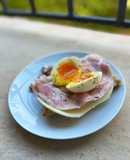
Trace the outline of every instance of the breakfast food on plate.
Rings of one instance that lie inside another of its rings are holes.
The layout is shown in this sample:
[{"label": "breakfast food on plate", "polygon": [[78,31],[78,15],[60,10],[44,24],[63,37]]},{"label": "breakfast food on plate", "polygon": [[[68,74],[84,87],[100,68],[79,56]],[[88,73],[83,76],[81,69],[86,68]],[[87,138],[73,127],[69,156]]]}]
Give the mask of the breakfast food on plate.
[{"label": "breakfast food on plate", "polygon": [[89,91],[93,89],[97,86],[98,86],[98,85],[102,78],[102,72],[92,72],[88,73],[84,73],[80,75],[77,79],[72,81],[66,85],[66,88],[74,93],[81,93]]},{"label": "breakfast food on plate", "polygon": [[81,73],[81,63],[79,58],[75,57],[67,57],[69,58],[64,58],[59,61],[53,68],[51,73],[53,84],[57,86],[64,86],[75,79],[79,77]]},{"label": "breakfast food on plate", "polygon": [[119,85],[119,80],[117,80],[115,76],[113,77],[109,64],[101,57],[98,55],[92,54],[86,56],[82,58],[74,57],[66,57],[58,61],[57,64],[52,67],[43,67],[41,75],[35,82],[31,84],[31,90],[36,96],[38,100],[41,104],[45,106],[46,110],[45,116],[48,113],[53,112],[66,117],[79,118],[92,109],[109,99],[113,91],[113,89]]}]

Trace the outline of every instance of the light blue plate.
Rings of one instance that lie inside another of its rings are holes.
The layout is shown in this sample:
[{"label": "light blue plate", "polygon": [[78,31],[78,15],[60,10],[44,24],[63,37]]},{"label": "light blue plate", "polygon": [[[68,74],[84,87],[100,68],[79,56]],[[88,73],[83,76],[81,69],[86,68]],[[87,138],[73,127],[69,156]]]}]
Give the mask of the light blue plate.
[{"label": "light blue plate", "polygon": [[77,138],[92,134],[105,126],[117,115],[121,108],[125,99],[126,89],[125,81],[122,74],[117,67],[109,62],[113,73],[116,77],[122,81],[122,85],[118,89],[114,91],[111,98],[106,102],[102,104],[95,109],[91,111],[81,118],[79,119],[70,119],[64,118],[60,116],[52,116],[51,118],[47,118],[43,116],[43,109],[44,107],[40,105],[37,101],[35,96],[31,93],[30,93],[28,89],[31,82],[35,80],[39,74],[41,69],[45,65],[53,65],[60,59],[67,56],[75,56],[82,57],[86,55],[86,53],[78,52],[73,52],[64,52],[51,55],[47,56],[48,57],[43,57],[33,62],[26,67],[16,78],[13,82],[9,90],[8,102],[10,111],[12,115],[18,124],[25,129],[30,132],[36,135],[46,138],[53,139],[57,139],[61,140]]}]

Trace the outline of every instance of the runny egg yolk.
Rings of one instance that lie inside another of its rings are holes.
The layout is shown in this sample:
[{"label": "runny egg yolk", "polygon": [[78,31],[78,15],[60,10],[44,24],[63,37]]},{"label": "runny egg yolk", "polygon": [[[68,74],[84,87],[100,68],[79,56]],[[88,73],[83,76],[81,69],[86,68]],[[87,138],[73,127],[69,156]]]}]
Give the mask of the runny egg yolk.
[{"label": "runny egg yolk", "polygon": [[61,64],[59,68],[58,67],[58,72],[61,78],[65,80],[65,81],[69,83],[70,82],[79,82],[83,80],[87,79],[93,76],[93,72],[89,72],[87,73],[81,72],[81,71],[75,64],[68,62]]},{"label": "runny egg yolk", "polygon": [[75,78],[79,77],[80,70],[74,63],[70,62],[66,62],[66,63],[61,64],[59,68],[58,67],[58,72],[61,78],[69,82],[74,80]]},{"label": "runny egg yolk", "polygon": [[83,80],[87,79],[93,76],[93,72],[88,72],[86,73],[82,72],[79,77],[78,77],[71,82],[79,82]]}]

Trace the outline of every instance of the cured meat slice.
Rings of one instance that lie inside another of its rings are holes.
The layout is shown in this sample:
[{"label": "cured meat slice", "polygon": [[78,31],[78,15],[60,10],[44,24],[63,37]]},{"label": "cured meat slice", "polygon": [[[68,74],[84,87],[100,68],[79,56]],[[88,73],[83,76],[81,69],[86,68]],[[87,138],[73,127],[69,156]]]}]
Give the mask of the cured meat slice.
[{"label": "cured meat slice", "polygon": [[80,108],[80,106],[76,104],[76,101],[70,98],[70,95],[64,92],[60,89],[54,86],[50,83],[45,83],[39,82],[37,83],[36,84],[36,89],[38,93],[38,94],[40,97],[41,98],[46,102],[54,107],[58,109],[65,110],[71,109]]},{"label": "cured meat slice", "polygon": [[65,88],[56,87],[51,83],[53,82],[44,82],[38,81],[35,83],[35,87],[36,91],[42,100],[54,107],[61,110],[67,110],[78,109],[82,107],[88,103],[92,102],[97,101],[100,99],[109,92],[109,90],[113,89],[114,85],[114,81],[112,75],[110,67],[103,58],[97,55],[93,54],[85,57],[81,59],[82,67],[82,68],[85,72],[96,71],[101,71],[102,73],[102,79],[97,87],[90,91],[83,93],[71,93],[65,90],[63,89]]},{"label": "cured meat slice", "polygon": [[114,87],[114,83],[110,67],[104,60],[103,58],[97,55],[94,54],[89,56],[84,57],[81,61],[83,65],[83,67],[87,65],[87,66],[91,66],[87,69],[89,69],[89,71],[94,71],[92,70],[100,71],[104,74],[102,74],[102,79],[98,86],[91,91],[84,93],[77,94],[73,95],[73,99],[76,99],[77,100],[79,105],[82,106],[89,102],[94,101],[96,101],[104,96],[108,91]]}]

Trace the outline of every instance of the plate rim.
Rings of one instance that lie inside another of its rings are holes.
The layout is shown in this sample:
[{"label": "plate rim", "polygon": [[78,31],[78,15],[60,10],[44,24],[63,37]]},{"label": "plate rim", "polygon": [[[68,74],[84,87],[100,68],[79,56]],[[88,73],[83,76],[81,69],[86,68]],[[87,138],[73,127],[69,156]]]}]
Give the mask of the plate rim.
[{"label": "plate rim", "polygon": [[123,91],[123,96],[121,100],[120,104],[117,110],[110,118],[105,124],[100,127],[99,127],[96,129],[89,132],[88,134],[84,133],[77,136],[77,135],[72,136],[68,137],[63,137],[65,138],[59,137],[59,138],[54,136],[53,138],[53,136],[41,135],[30,130],[22,124],[19,121],[14,115],[11,109],[10,102],[10,95],[12,87],[14,83],[18,76],[24,72],[29,66],[36,63],[42,59],[56,55],[61,55],[67,53],[68,55],[68,53],[72,54],[71,53],[75,54],[79,55],[77,54],[81,54],[88,55],[93,53],[91,52],[86,51],[72,50],[64,50],[66,51],[62,51],[52,52],[47,54],[39,57],[30,62],[29,64],[25,65],[25,67],[16,75],[14,79],[11,83],[8,90],[8,105],[9,111],[16,123],[21,127],[27,131],[31,134],[35,135],[42,138],[54,140],[68,140],[77,139],[88,136],[95,133],[96,132],[100,130],[109,124],[118,114],[123,106],[125,100],[126,94],[126,82],[122,72],[121,71],[119,67],[118,67],[110,61],[110,60],[106,58],[107,62],[112,66],[114,67],[114,68],[119,74],[121,78],[123,86],[124,92]]}]

